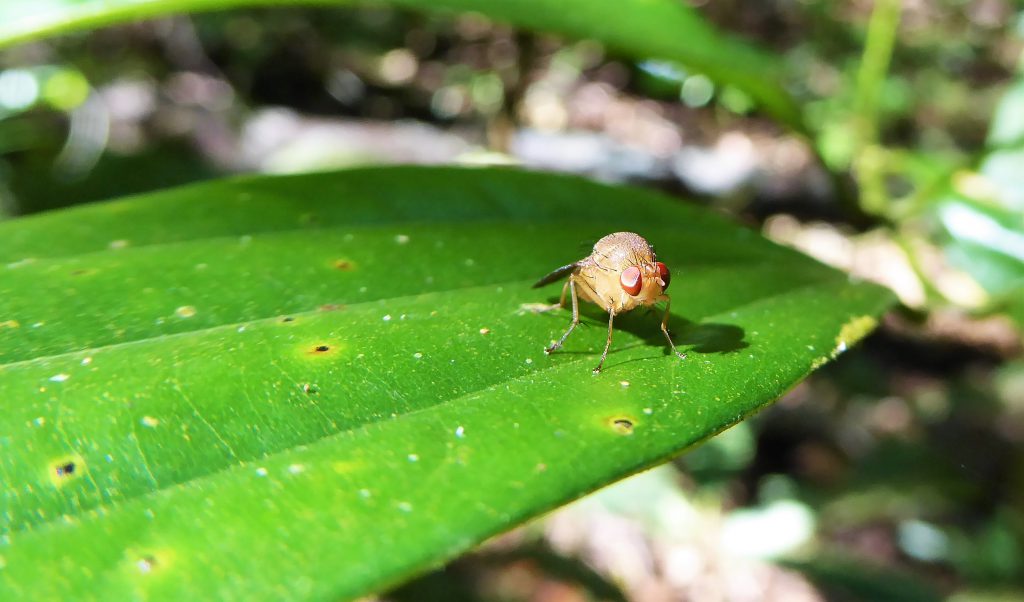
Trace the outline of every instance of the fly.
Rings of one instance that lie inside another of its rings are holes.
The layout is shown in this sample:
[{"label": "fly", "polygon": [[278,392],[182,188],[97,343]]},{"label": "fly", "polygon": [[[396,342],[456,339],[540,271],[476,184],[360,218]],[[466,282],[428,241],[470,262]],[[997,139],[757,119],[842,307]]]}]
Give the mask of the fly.
[{"label": "fly", "polygon": [[549,354],[560,348],[579,323],[578,295],[602,307],[609,313],[607,340],[599,363],[593,370],[594,374],[600,373],[611,345],[614,316],[641,306],[648,306],[664,301],[667,305],[660,326],[673,352],[682,360],[687,356],[678,352],[667,328],[671,298],[665,292],[670,284],[670,272],[665,264],[657,261],[653,248],[643,237],[631,232],[616,232],[598,240],[589,256],[573,263],[560,267],[538,281],[533,287],[538,288],[567,276],[568,280],[563,287],[559,303],[551,308],[564,308],[567,289],[571,293],[572,320],[568,329],[557,342],[544,350]]}]

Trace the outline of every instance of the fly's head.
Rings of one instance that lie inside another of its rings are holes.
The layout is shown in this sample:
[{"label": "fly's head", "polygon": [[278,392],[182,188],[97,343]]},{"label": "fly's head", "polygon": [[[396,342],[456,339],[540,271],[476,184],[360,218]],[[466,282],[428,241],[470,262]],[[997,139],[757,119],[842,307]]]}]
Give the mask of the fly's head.
[{"label": "fly's head", "polygon": [[620,272],[619,283],[621,290],[636,302],[630,305],[645,305],[653,303],[667,291],[671,278],[670,271],[664,263],[657,261],[652,255],[651,260],[627,266]]},{"label": "fly's head", "polygon": [[618,311],[626,311],[640,305],[649,305],[657,301],[666,291],[670,282],[670,272],[664,263],[657,261],[653,248],[644,238],[634,233],[621,232],[608,235],[597,242],[594,248],[593,260],[615,276],[615,280],[609,283],[610,288],[615,289],[613,298],[618,299]]}]

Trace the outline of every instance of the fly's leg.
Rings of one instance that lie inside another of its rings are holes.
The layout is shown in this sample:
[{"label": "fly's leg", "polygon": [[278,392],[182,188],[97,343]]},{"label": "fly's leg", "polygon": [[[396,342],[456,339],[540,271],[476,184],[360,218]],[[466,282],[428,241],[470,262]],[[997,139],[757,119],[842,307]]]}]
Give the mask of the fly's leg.
[{"label": "fly's leg", "polygon": [[667,328],[669,317],[669,311],[671,303],[670,297],[663,295],[658,299],[666,301],[666,306],[663,318],[661,324],[661,330],[664,334],[672,350],[681,360],[686,358],[686,354],[679,353],[669,333]]},{"label": "fly's leg", "polygon": [[609,308],[609,317],[608,330],[606,344],[599,363],[592,371],[596,375],[600,373],[604,362],[606,358],[612,341],[613,325],[614,314]]},{"label": "fly's leg", "polygon": [[[568,288],[571,293],[572,311],[572,321],[568,329],[563,335],[558,342],[545,349],[545,353],[549,354],[560,348],[567,338],[579,323],[578,302],[574,279],[571,275],[567,283]],[[558,307],[564,306],[565,294],[566,289],[564,286],[562,294]]]},{"label": "fly's leg", "polygon": [[536,313],[544,313],[565,307],[565,303],[566,293],[569,288],[571,279],[569,279],[563,287],[560,299],[557,303],[549,305],[544,305],[538,304],[530,306],[530,310]]},{"label": "fly's leg", "polygon": [[[570,277],[563,286],[559,301],[556,307],[560,309],[561,308],[565,307],[565,303],[566,293],[568,289],[572,286],[572,278]],[[576,299],[575,290],[573,287],[573,298],[574,308],[576,305]]]}]

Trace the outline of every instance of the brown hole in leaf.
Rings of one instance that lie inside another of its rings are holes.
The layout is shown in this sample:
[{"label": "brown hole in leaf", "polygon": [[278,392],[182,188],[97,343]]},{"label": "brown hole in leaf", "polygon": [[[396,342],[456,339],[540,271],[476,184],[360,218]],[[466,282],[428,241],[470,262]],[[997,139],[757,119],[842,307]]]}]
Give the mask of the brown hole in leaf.
[{"label": "brown hole in leaf", "polygon": [[139,572],[144,574],[149,573],[157,567],[157,561],[155,557],[150,555],[146,555],[139,558],[136,562],[136,567],[138,568]]},{"label": "brown hole in leaf", "polygon": [[351,271],[356,268],[352,261],[345,259],[337,259],[334,263],[334,267],[339,270],[344,271]]},{"label": "brown hole in leaf", "polygon": [[84,460],[78,455],[74,454],[51,459],[48,466],[48,473],[50,481],[55,487],[61,487],[69,483],[76,481],[84,475],[86,470],[86,466]]},{"label": "brown hole in leaf", "polygon": [[620,434],[625,435],[630,435],[633,433],[634,423],[632,419],[621,417],[611,419],[611,425],[613,429]]},{"label": "brown hole in leaf", "polygon": [[285,323],[292,322],[296,319],[290,316],[285,316],[280,319],[280,321]]},{"label": "brown hole in leaf", "polygon": [[316,353],[325,353],[329,351],[330,347],[327,345],[319,345],[315,347],[314,347],[313,351]]},{"label": "brown hole in leaf", "polygon": [[319,306],[319,310],[324,312],[337,311],[346,309],[346,306],[342,304],[326,304]]},{"label": "brown hole in leaf", "polygon": [[319,386],[315,384],[311,383],[305,383],[302,388],[304,393],[311,395],[317,395],[320,391]]}]

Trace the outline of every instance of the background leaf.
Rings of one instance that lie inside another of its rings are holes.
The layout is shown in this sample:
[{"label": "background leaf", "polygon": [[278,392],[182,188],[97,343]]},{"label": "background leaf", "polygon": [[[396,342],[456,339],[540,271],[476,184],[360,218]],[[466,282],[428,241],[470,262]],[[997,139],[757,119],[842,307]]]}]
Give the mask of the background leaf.
[{"label": "background leaf", "polygon": [[990,125],[987,142],[989,151],[981,158],[976,172],[964,172],[949,185],[941,187],[929,208],[930,217],[940,225],[939,239],[951,264],[970,274],[994,300],[994,306],[1016,320],[1018,327],[1024,328],[1024,304],[1020,301],[1024,288],[1024,198],[1021,191],[1021,176],[1024,164],[1024,81],[1019,77],[1017,82],[1007,88],[998,105]]},{"label": "background leaf", "polygon": [[[799,109],[788,93],[779,85],[781,66],[771,53],[716,30],[685,3],[671,0],[564,0],[556,5],[543,0],[503,0],[499,2],[481,2],[477,0],[446,0],[435,2],[416,0],[395,0],[390,4],[419,10],[472,11],[528,29],[598,40],[621,52],[639,59],[657,58],[678,61],[722,84],[730,84],[750,95],[773,117],[800,132],[806,131]],[[0,6],[0,47],[49,35],[179,12],[226,9],[243,6],[292,5],[296,2],[265,0],[42,0],[9,0]],[[306,4],[353,4],[348,0],[314,0]]]},{"label": "background leaf", "polygon": [[[869,331],[891,297],[710,214],[645,191],[605,187],[574,178],[493,169],[381,168],[338,173],[216,182],[0,223],[0,354],[0,517],[0,598],[302,599],[350,597],[373,591],[443,561],[495,533],[626,475],[665,460],[760,408]],[[580,257],[597,236],[624,228],[643,232],[674,272],[672,329],[689,357],[682,362],[667,353],[654,316],[635,312],[621,318],[604,374],[590,375],[605,336],[601,312],[587,307],[587,327],[570,338],[565,351],[546,357],[541,350],[568,325],[568,312],[533,313],[528,304],[554,301],[559,289],[532,290],[530,284],[550,269]]]}]

